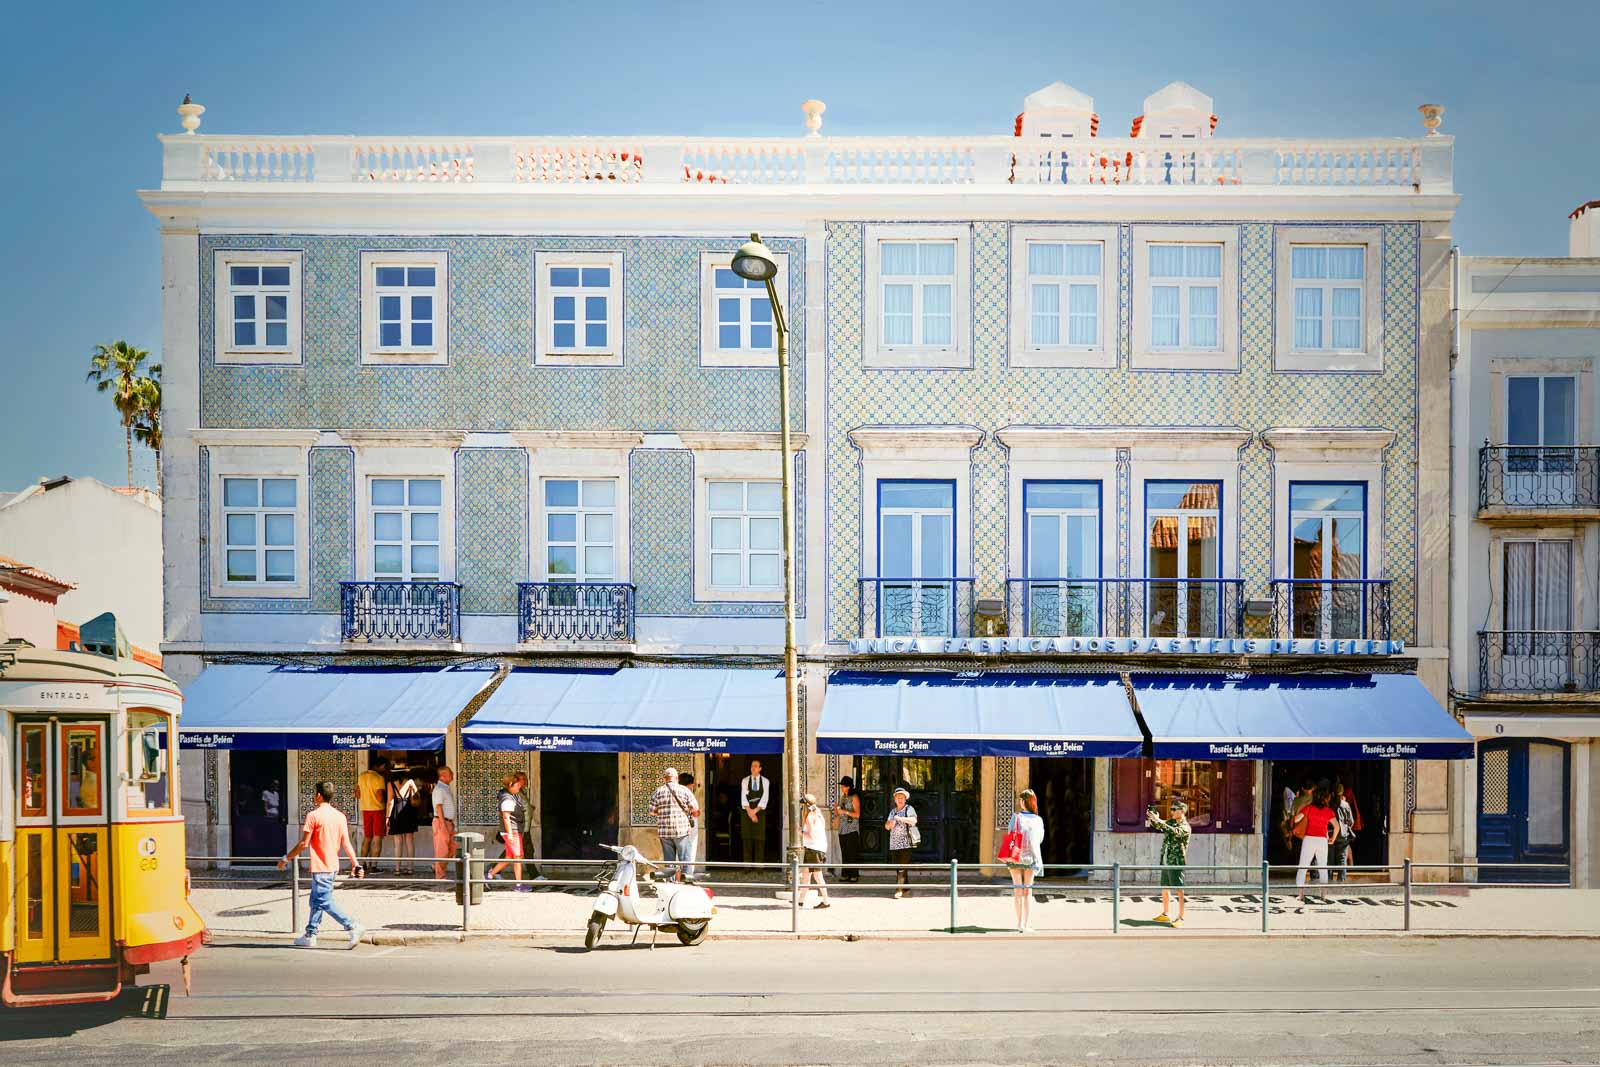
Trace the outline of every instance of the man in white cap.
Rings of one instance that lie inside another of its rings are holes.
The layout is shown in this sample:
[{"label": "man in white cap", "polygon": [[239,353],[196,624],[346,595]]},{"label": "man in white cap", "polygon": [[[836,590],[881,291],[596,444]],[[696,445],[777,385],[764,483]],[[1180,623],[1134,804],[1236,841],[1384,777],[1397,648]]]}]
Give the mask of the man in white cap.
[{"label": "man in white cap", "polygon": [[678,865],[678,878],[682,876],[682,863],[692,858],[692,845],[700,812],[693,793],[677,783],[678,771],[670,767],[663,772],[663,782],[652,794],[649,811],[657,820],[657,831],[664,863]]}]

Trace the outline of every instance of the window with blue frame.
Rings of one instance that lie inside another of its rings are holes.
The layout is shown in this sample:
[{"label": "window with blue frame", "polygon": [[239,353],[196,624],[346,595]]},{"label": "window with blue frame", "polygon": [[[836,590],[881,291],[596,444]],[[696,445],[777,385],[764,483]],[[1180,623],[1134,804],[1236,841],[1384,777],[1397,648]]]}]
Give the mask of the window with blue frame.
[{"label": "window with blue frame", "polygon": [[878,571],[874,594],[878,616],[878,632],[884,636],[951,636],[956,606],[954,481],[882,481],[878,483]]},{"label": "window with blue frame", "polygon": [[1020,583],[1027,636],[1090,636],[1102,633],[1101,546],[1101,484],[1095,481],[1026,481],[1023,490],[1026,582]]},{"label": "window with blue frame", "polygon": [[1298,481],[1290,484],[1291,563],[1290,620],[1294,638],[1361,638],[1369,592],[1361,581],[1365,576],[1365,533],[1366,483],[1357,482],[1312,483]]},{"label": "window with blue frame", "polygon": [[1142,596],[1146,635],[1156,637],[1185,637],[1218,636],[1227,608],[1227,591],[1220,579],[1221,559],[1221,483],[1216,481],[1146,481],[1145,502],[1147,551]]}]

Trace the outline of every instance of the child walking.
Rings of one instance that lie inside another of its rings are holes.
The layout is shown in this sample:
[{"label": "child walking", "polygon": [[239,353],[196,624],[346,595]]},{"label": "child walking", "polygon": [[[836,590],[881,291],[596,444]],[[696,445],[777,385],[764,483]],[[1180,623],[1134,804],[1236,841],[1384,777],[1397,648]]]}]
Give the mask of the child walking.
[{"label": "child walking", "polygon": [[[1160,872],[1160,883],[1162,890],[1162,912],[1154,920],[1177,927],[1182,925],[1186,907],[1184,871],[1192,831],[1186,817],[1187,803],[1180,798],[1173,798],[1169,805],[1171,819],[1162,819],[1155,804],[1147,809],[1147,825],[1163,834],[1161,864],[1166,868]],[[1175,919],[1170,917],[1170,897],[1174,891],[1177,897],[1178,909]]]}]

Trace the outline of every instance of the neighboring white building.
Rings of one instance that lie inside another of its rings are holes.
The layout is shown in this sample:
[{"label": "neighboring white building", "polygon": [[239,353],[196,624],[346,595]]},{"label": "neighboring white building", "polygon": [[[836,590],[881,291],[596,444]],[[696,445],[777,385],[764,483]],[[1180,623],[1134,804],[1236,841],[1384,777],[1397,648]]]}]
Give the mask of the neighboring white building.
[{"label": "neighboring white building", "polygon": [[72,589],[73,584],[27,563],[0,554],[0,643],[18,640],[25,641],[37,648],[53,649],[57,647],[57,605],[60,598]]},{"label": "neighboring white building", "polygon": [[1600,400],[1595,387],[1600,348],[1600,257],[1600,237],[1600,201],[1592,201],[1572,212],[1571,258],[1462,257],[1456,269],[1457,354],[1454,366],[1451,685],[1453,709],[1478,740],[1478,759],[1457,782],[1456,831],[1465,861],[1569,863],[1576,885],[1600,886],[1600,797],[1593,784],[1600,773]]},{"label": "neighboring white building", "polygon": [[56,612],[62,620],[77,625],[108,611],[114,614],[132,646],[153,652],[159,649],[162,633],[161,499],[148,489],[111,487],[93,478],[61,478],[42,481],[13,495],[0,506],[0,552],[69,579],[76,587],[61,596]]}]

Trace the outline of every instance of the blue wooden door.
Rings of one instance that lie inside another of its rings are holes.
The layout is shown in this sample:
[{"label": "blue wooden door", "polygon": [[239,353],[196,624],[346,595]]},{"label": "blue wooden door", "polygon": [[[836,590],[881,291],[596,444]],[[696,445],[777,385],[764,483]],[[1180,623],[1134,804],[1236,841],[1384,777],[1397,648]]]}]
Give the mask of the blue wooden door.
[{"label": "blue wooden door", "polygon": [[[1515,739],[1484,742],[1478,748],[1479,781],[1478,858],[1481,864],[1570,864],[1570,749],[1565,743],[1541,739]],[[1562,881],[1567,877],[1566,872],[1554,869],[1534,871],[1487,867],[1480,870],[1480,879],[1499,881]]]}]

